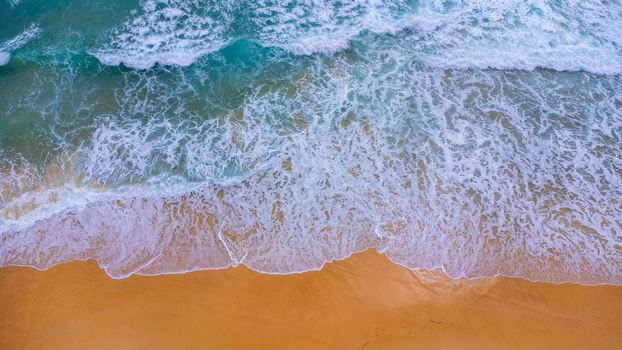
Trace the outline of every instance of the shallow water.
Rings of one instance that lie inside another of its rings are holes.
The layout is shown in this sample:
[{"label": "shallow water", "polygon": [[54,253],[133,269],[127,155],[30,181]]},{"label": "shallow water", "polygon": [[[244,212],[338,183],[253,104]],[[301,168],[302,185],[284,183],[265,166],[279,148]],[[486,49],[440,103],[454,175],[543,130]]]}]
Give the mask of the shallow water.
[{"label": "shallow water", "polygon": [[125,2],[27,1],[0,3],[0,252],[0,265],[28,265],[43,268],[74,259],[95,258],[112,277],[218,268],[242,264],[261,272],[286,273],[318,269],[326,262],[372,247],[409,268],[442,268],[452,277],[514,276],[556,282],[622,284],[622,7],[618,2],[540,1],[272,1],[234,2],[187,0]]}]

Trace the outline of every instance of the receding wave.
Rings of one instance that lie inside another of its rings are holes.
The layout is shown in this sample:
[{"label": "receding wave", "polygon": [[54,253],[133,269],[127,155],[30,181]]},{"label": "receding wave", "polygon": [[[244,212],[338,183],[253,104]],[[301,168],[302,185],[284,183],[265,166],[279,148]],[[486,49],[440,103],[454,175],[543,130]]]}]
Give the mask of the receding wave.
[{"label": "receding wave", "polygon": [[[179,118],[161,115],[152,108],[173,108],[161,95],[141,109],[150,119],[101,117],[80,150],[52,163],[63,171],[37,170],[32,175],[28,163],[6,165],[3,187],[18,193],[3,193],[0,250],[0,265],[17,264],[45,268],[67,260],[96,258],[112,277],[178,272],[243,264],[262,272],[287,273],[318,269],[326,262],[370,247],[411,268],[443,268],[452,276],[484,277],[501,274],[555,282],[622,283],[622,152],[622,86],[619,79],[573,73],[436,70],[409,64],[408,49],[386,51],[370,49],[364,65],[351,63],[347,55],[292,70],[285,83],[256,88],[239,106],[211,119],[193,120],[194,109],[180,109]],[[117,103],[135,117],[136,95],[120,93]],[[14,184],[29,178],[27,186]]]}]

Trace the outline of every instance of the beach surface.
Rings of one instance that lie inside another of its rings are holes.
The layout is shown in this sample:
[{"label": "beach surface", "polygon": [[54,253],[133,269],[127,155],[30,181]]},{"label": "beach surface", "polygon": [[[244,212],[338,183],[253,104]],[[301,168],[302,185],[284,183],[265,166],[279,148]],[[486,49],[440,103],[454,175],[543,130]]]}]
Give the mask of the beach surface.
[{"label": "beach surface", "polygon": [[370,250],[326,265],[321,271],[287,275],[261,274],[242,266],[228,269],[155,276],[135,276],[118,280],[111,279],[94,261],[65,263],[44,271],[23,267],[4,267],[0,269],[0,349],[342,349],[620,349],[622,342],[622,286],[587,286],[572,284],[551,284],[504,277],[478,280],[450,279],[439,271],[412,271],[393,263],[383,255]]}]

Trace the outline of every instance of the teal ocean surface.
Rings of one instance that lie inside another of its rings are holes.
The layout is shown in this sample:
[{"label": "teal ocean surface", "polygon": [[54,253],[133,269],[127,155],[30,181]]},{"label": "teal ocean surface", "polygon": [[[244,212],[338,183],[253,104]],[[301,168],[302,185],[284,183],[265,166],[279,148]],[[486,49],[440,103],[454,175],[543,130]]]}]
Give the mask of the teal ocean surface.
[{"label": "teal ocean surface", "polygon": [[622,284],[622,2],[601,0],[398,1],[244,0],[0,0],[0,265],[28,265],[42,269],[74,259],[96,259],[112,278],[224,268],[241,264],[265,273],[290,273],[318,269],[325,263],[371,247],[409,268],[441,268],[453,277],[519,276],[537,281]]}]

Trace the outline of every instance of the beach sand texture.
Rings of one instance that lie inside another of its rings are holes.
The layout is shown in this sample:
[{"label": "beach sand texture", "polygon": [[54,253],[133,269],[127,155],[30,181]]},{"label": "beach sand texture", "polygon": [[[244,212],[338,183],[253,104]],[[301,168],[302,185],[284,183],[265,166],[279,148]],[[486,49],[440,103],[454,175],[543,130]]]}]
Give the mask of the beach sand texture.
[{"label": "beach sand texture", "polygon": [[622,287],[539,283],[513,278],[469,280],[451,280],[439,271],[412,271],[395,264],[379,253],[371,250],[326,265],[321,271],[289,275],[260,274],[242,266],[228,269],[156,276],[136,276],[114,281],[93,261],[61,264],[45,272],[23,267],[5,267],[0,269],[0,349],[91,349],[459,349],[622,349]]}]

